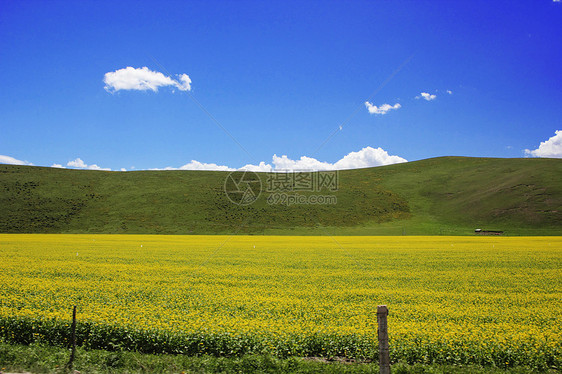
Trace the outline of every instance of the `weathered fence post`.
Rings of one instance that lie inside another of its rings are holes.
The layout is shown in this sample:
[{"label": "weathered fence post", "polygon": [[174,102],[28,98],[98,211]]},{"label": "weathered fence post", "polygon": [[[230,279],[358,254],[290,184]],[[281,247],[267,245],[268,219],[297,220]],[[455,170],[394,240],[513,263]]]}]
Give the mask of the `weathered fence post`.
[{"label": "weathered fence post", "polygon": [[76,306],[74,306],[73,309],[73,313],[71,331],[72,334],[71,339],[71,353],[69,361],[67,365],[67,369],[72,369],[75,356],[76,344]]},{"label": "weathered fence post", "polygon": [[389,353],[388,330],[387,318],[388,314],[388,309],[386,305],[379,305],[377,308],[378,334],[379,348],[379,358],[380,374],[390,374],[390,360]]}]

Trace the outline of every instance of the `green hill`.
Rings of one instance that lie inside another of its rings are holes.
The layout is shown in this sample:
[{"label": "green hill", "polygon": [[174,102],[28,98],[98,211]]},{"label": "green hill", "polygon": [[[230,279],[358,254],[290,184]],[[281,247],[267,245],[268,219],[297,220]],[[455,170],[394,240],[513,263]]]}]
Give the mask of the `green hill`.
[{"label": "green hill", "polygon": [[[269,193],[263,192],[253,204],[241,206],[232,203],[223,190],[229,172],[195,171],[144,171],[112,172],[62,169],[27,166],[0,165],[0,232],[42,233],[118,233],[205,234],[328,234],[333,235],[472,234],[475,228],[505,231],[509,235],[562,235],[562,159],[506,159],[443,157],[382,167],[340,171],[338,191],[298,192],[302,195],[328,195],[337,197],[337,204],[298,204],[289,206],[267,204]],[[264,189],[268,185],[267,174],[259,174]]]}]

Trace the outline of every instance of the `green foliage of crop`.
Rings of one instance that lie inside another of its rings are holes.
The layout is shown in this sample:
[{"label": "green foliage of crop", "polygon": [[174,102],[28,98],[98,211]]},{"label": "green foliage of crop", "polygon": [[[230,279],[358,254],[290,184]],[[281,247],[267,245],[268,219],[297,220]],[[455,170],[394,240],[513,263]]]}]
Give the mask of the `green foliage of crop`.
[{"label": "green foliage of crop", "polygon": [[36,343],[63,346],[69,345],[71,306],[78,305],[77,343],[88,349],[129,350],[147,353],[229,356],[249,355],[337,357],[364,360],[377,358],[376,305],[389,304],[389,329],[391,362],[493,366],[505,368],[524,365],[540,370],[562,368],[562,332],[560,324],[562,279],[560,275],[562,239],[558,237],[441,237],[432,236],[380,237],[217,236],[0,234],[0,285],[0,337],[3,341],[20,344]]}]

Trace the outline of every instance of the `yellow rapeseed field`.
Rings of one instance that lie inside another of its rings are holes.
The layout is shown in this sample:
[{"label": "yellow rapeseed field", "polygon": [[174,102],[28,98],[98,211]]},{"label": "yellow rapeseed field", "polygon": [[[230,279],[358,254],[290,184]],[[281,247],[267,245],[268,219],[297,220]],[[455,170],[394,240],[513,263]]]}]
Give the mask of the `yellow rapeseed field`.
[{"label": "yellow rapeseed field", "polygon": [[392,361],[416,362],[479,363],[506,366],[525,364],[540,367],[562,368],[562,237],[327,237],[253,236],[197,236],[0,234],[0,335],[5,341],[22,342],[41,341],[65,345],[72,305],[78,305],[79,343],[87,347],[196,354],[218,354],[269,353],[278,355],[337,356],[376,358],[376,305],[385,304],[390,308],[389,327]]}]

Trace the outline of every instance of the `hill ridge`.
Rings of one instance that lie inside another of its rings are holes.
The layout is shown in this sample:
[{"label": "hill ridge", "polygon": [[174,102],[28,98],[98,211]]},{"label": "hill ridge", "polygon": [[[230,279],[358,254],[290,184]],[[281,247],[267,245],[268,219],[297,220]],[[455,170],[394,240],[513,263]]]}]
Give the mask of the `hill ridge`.
[{"label": "hill ridge", "polygon": [[[265,190],[253,204],[241,206],[232,203],[224,191],[225,179],[229,172],[217,171],[107,171],[62,169],[32,166],[0,165],[0,232],[55,233],[210,234],[242,233],[251,234],[329,234],[333,235],[472,234],[475,228],[504,230],[509,235],[562,235],[562,160],[519,158],[515,159],[445,156],[399,164],[338,171],[338,191],[289,191],[304,196],[310,204],[269,204],[266,198],[272,195]],[[337,198],[336,204],[311,204],[308,196],[320,194]],[[267,173],[259,173],[263,187],[267,184]]]}]

